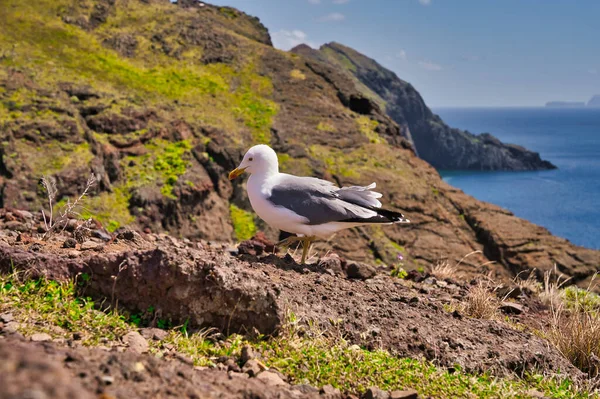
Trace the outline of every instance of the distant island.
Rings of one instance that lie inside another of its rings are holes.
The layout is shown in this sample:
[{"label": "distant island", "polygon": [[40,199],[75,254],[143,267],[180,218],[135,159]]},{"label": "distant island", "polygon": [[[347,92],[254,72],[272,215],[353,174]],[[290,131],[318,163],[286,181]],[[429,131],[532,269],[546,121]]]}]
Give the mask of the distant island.
[{"label": "distant island", "polygon": [[546,103],[545,106],[549,108],[586,108],[584,107],[593,108],[600,108],[600,94],[598,94],[593,96],[587,103],[583,102],[569,101],[551,101]]}]

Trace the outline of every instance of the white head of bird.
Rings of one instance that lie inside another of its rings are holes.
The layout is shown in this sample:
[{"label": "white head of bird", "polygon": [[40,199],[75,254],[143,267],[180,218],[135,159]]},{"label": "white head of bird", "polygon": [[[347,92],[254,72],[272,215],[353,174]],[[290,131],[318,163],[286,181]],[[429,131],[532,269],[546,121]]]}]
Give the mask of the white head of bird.
[{"label": "white head of bird", "polygon": [[252,174],[262,174],[267,175],[279,173],[277,155],[273,149],[266,145],[262,144],[260,145],[256,145],[250,148],[246,153],[242,161],[237,168],[230,172],[229,179],[231,180],[239,176],[245,172]]}]

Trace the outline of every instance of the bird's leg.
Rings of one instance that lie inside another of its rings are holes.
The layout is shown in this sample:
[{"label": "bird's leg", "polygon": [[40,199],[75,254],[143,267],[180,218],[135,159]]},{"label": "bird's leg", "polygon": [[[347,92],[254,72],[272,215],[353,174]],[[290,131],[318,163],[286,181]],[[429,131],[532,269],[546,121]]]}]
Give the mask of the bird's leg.
[{"label": "bird's leg", "polygon": [[304,237],[292,236],[287,237],[287,238],[280,241],[275,245],[278,246],[284,246],[288,247],[295,242],[302,241]]},{"label": "bird's leg", "polygon": [[301,264],[305,264],[306,258],[310,248],[312,241],[316,238],[313,236],[309,236],[307,237],[303,237],[302,243],[303,247],[303,252],[301,262]]}]

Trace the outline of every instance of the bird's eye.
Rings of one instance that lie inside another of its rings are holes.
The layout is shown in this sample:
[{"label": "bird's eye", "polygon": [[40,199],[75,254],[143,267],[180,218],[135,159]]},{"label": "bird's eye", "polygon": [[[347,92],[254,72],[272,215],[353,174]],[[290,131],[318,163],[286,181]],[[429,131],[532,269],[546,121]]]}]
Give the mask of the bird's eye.
[{"label": "bird's eye", "polygon": [[253,161],[253,157],[251,157],[250,156],[249,161]]}]

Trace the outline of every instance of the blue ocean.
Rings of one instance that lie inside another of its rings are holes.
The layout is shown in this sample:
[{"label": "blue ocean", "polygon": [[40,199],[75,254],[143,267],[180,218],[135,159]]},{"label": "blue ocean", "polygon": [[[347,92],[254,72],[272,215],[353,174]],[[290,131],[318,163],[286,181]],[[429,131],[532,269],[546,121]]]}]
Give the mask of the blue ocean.
[{"label": "blue ocean", "polygon": [[509,210],[518,216],[545,227],[554,234],[566,238],[575,244],[594,249],[600,249],[600,109],[497,108],[442,108],[433,110],[449,125],[476,133],[489,132],[505,142],[515,143],[540,153],[541,157],[558,166],[559,170],[532,172],[471,172],[439,171],[445,181],[478,199],[496,204]]}]

